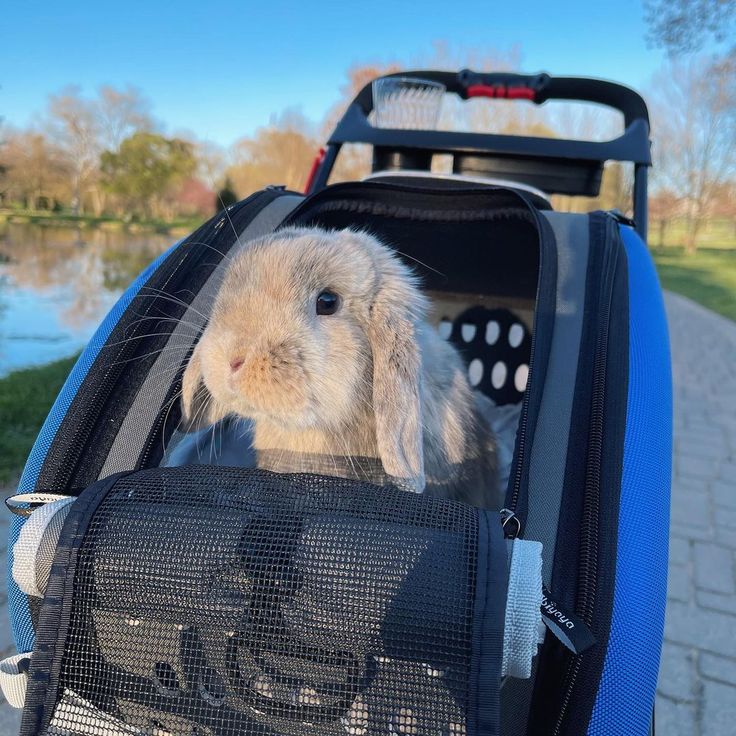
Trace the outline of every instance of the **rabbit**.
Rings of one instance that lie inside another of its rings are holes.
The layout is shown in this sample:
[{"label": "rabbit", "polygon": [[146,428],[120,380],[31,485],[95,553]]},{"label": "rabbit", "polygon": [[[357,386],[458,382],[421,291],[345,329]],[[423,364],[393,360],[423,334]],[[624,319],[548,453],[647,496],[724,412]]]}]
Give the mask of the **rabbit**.
[{"label": "rabbit", "polygon": [[479,412],[460,357],[426,320],[429,305],[412,270],[375,237],[363,231],[289,227],[243,245],[227,266],[207,324],[185,368],[182,381],[182,417],[190,429],[234,416],[252,420],[255,453],[270,453],[271,458],[302,453],[319,456],[373,459],[379,462],[391,482],[406,489],[489,508],[498,508],[495,441]]}]

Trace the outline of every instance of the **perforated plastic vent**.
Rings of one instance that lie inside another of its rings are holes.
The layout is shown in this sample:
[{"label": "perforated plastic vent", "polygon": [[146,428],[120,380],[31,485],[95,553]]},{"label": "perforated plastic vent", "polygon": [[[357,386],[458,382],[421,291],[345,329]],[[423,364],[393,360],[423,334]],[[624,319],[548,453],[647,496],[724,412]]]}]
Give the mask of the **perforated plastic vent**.
[{"label": "perforated plastic vent", "polygon": [[479,305],[466,310],[452,321],[445,318],[440,321],[439,330],[441,335],[452,342],[465,361],[471,386],[489,396],[497,406],[521,403],[527,384],[531,354],[531,333],[521,319],[508,309],[488,309]]},{"label": "perforated plastic vent", "polygon": [[[52,614],[53,602],[44,610],[38,641],[56,654],[48,662],[34,655],[29,700],[45,706],[24,717],[25,733],[118,735],[123,734],[173,735],[350,734],[458,735],[475,731],[467,722],[473,672],[474,600],[476,584],[480,511],[459,504],[421,497],[397,489],[310,475],[278,475],[265,471],[201,467],[149,470],[119,479],[99,503],[88,490],[72,508],[56,563],[67,553],[73,591],[66,590],[68,629],[62,613]],[[57,564],[48,598],[64,589]]]}]

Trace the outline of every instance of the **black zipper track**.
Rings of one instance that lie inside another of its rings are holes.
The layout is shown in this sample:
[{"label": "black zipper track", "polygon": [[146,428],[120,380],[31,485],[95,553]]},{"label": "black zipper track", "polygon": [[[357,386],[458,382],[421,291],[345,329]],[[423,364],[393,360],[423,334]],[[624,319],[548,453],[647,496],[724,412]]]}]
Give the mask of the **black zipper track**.
[{"label": "black zipper track", "polygon": [[[89,451],[89,444],[103,414],[120,381],[128,372],[132,360],[140,349],[147,326],[141,321],[131,330],[125,319],[138,300],[136,295],[116,325],[107,341],[113,344],[124,331],[126,341],[119,346],[114,356],[101,350],[78,392],[44,461],[37,486],[47,488],[64,488],[89,485],[75,482],[81,460]],[[166,293],[168,285],[185,269],[189,271],[206,260],[208,268],[214,269],[223,256],[215,251],[225,253],[238,241],[230,226],[217,226],[223,216],[219,214],[203,225],[176,248],[151,276],[143,289],[154,283],[156,288]],[[254,205],[258,199],[263,199],[256,211],[280,195],[276,190],[257,192],[236,205],[228,213],[235,229],[252,218]],[[147,314],[168,304],[163,294],[161,299],[151,299],[145,310]],[[213,250],[212,243],[217,236],[229,231],[228,242]],[[96,371],[104,370],[104,376],[97,375],[93,395],[88,394],[85,389]],[[79,411],[72,412],[72,407],[81,398],[84,402]],[[175,324],[169,323],[168,332],[174,329]],[[190,301],[196,296],[189,293]],[[63,445],[58,441],[63,437]]]},{"label": "black zipper track", "polygon": [[524,393],[514,453],[514,463],[508,486],[505,506],[517,519],[517,525],[504,524],[507,537],[521,536],[526,521],[527,503],[521,492],[526,490],[524,482],[528,474],[530,459],[528,447],[530,441],[530,426],[532,434],[540,407],[550,350],[556,307],[556,247],[551,227],[535,209],[535,213],[540,243],[540,257],[534,321],[532,332],[527,390]]},{"label": "black zipper track", "polygon": [[[585,491],[580,528],[576,603],[575,610],[587,625],[592,626],[597,590],[599,554],[599,538],[601,507],[601,474],[605,420],[609,334],[614,279],[618,262],[619,247],[613,235],[614,218],[608,217],[606,224],[605,251],[603,257],[598,316],[598,331],[596,337],[594,364],[593,368],[588,450],[586,460]],[[582,655],[570,655],[563,681],[563,694],[558,716],[552,734],[559,736],[572,700],[582,663]]]}]

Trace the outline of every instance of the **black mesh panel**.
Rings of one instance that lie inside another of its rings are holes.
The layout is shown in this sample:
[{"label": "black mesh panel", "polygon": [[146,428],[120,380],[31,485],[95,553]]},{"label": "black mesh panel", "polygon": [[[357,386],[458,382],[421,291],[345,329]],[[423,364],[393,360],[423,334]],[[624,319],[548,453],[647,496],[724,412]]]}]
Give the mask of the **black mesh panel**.
[{"label": "black mesh panel", "polygon": [[[53,734],[148,735],[348,734],[457,735],[475,730],[466,726],[471,679],[479,677],[472,643],[477,622],[476,587],[480,511],[461,504],[427,498],[389,487],[312,475],[280,475],[266,471],[200,466],[146,471],[121,478],[96,500],[86,491],[75,506],[78,526],[86,504],[97,506],[73,534],[66,528],[68,586],[57,638],[55,661],[34,656],[29,695],[37,713],[24,715],[24,732]],[[54,622],[47,611],[39,649],[49,653],[48,632]],[[63,553],[57,553],[57,574],[62,570]],[[50,589],[52,607],[60,585]],[[498,681],[487,697],[498,698]]]}]

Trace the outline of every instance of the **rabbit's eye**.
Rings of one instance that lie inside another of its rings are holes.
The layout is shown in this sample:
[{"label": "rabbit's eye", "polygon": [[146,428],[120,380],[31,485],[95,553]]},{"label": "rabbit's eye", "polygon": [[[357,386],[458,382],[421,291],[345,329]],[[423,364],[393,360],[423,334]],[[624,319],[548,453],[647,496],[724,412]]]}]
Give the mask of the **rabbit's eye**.
[{"label": "rabbit's eye", "polygon": [[316,301],[316,311],[317,315],[332,315],[337,311],[340,305],[340,300],[338,295],[328,290],[324,290],[318,295]]}]

